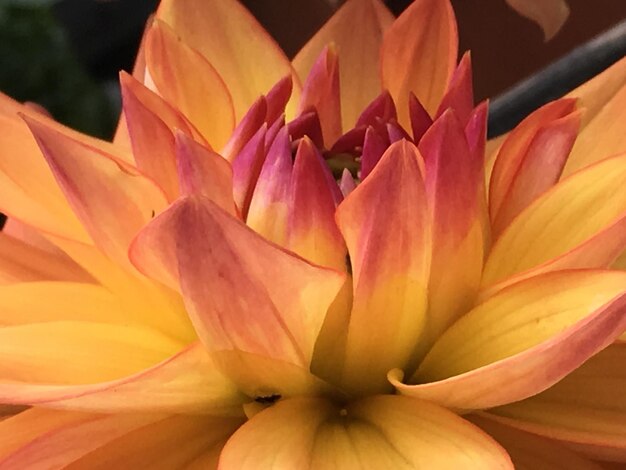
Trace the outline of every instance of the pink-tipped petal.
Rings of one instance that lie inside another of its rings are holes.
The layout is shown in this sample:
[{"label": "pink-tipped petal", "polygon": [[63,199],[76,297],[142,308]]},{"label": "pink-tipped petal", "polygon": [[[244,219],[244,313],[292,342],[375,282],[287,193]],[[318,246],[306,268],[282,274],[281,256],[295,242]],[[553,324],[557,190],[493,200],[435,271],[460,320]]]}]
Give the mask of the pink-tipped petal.
[{"label": "pink-tipped petal", "polygon": [[276,121],[287,111],[285,109],[293,91],[293,80],[291,74],[278,81],[269,91],[266,96],[267,107],[266,120],[267,124],[271,126]]},{"label": "pink-tipped petal", "polygon": [[482,217],[486,211],[482,157],[470,152],[463,128],[453,110],[447,110],[426,133],[420,141],[419,149],[425,160],[425,186],[432,219],[432,260],[429,285],[428,339],[424,345],[430,344],[455,320],[472,306],[480,284],[483,262],[483,249],[485,242]]},{"label": "pink-tipped petal", "polygon": [[436,112],[435,119],[442,115],[448,109],[452,109],[455,113],[463,126],[466,126],[472,113],[474,106],[471,55],[467,51],[463,56],[459,64],[453,74],[447,89]]},{"label": "pink-tipped petal", "polygon": [[102,152],[83,143],[72,139],[39,122],[25,117],[69,203],[98,247],[120,265],[131,268],[127,253],[130,242],[135,235],[155,214],[165,208],[167,204],[164,194],[154,183],[131,167]]},{"label": "pink-tipped petal", "polygon": [[295,141],[305,136],[309,137],[315,144],[319,148],[324,148],[324,143],[320,119],[316,110],[311,110],[302,114],[287,124],[288,131],[293,141]]},{"label": "pink-tipped petal", "polygon": [[376,125],[381,122],[386,122],[390,120],[397,120],[397,111],[393,99],[388,91],[385,90],[372,101],[361,113],[356,123],[355,127],[368,126]]},{"label": "pink-tipped petal", "polygon": [[232,162],[233,180],[233,197],[236,205],[245,220],[254,190],[266,156],[265,147],[265,139],[267,130],[267,126],[263,124],[248,141],[234,158]]},{"label": "pink-tipped petal", "polygon": [[322,126],[322,133],[324,141],[328,147],[334,143],[341,134],[341,107],[339,81],[339,69],[337,51],[335,46],[331,44],[322,51],[304,83],[299,108],[300,113],[310,108],[316,109]]},{"label": "pink-tipped petal", "polygon": [[579,270],[544,274],[509,287],[473,309],[454,324],[440,337],[428,354],[411,380],[415,385],[401,384],[401,373],[393,372],[389,377],[402,394],[433,401],[447,407],[465,410],[483,409],[515,402],[542,392],[572,372],[592,356],[611,344],[622,332],[626,325],[626,272]]},{"label": "pink-tipped petal", "polygon": [[338,224],[348,247],[354,278],[354,298],[348,333],[344,381],[346,388],[362,392],[384,389],[388,370],[395,367],[407,367],[415,358],[415,346],[423,336],[426,322],[426,294],[431,251],[430,238],[430,224],[424,186],[418,160],[422,158],[413,144],[402,141],[391,146],[371,174],[339,205],[336,216]]},{"label": "pink-tipped petal", "polygon": [[287,131],[287,127],[283,127],[278,133],[268,152],[260,172],[251,200],[245,223],[256,232],[268,240],[282,246],[286,246],[287,236],[287,224],[289,197],[291,186],[293,168],[290,137]]},{"label": "pink-tipped petal", "polygon": [[386,138],[381,136],[376,129],[370,126],[366,129],[365,137],[362,148],[361,161],[360,179],[363,180],[368,176],[380,160],[388,147],[389,143]]},{"label": "pink-tipped petal", "polygon": [[222,78],[201,54],[184,43],[166,23],[156,20],[148,31],[145,44],[145,59],[149,73],[159,94],[187,117],[210,144],[214,148],[221,148],[226,142],[233,130],[235,123],[235,117],[232,98]]},{"label": "pink-tipped petal", "polygon": [[412,91],[409,95],[409,118],[414,142],[418,144],[420,140],[433,123],[433,121],[429,114],[424,108],[422,104]]},{"label": "pink-tipped petal", "polygon": [[238,124],[228,142],[220,152],[228,161],[232,163],[246,145],[259,130],[265,122],[268,108],[267,102],[264,96],[260,96],[250,107]]},{"label": "pink-tipped petal", "polygon": [[260,468],[326,468],[401,469],[418,468],[513,469],[507,453],[486,434],[467,421],[444,409],[428,403],[397,396],[372,396],[341,408],[322,398],[299,398],[280,401],[252,418],[229,439],[220,457],[219,468],[255,469]]},{"label": "pink-tipped petal", "polygon": [[410,92],[413,92],[431,115],[435,113],[446,90],[456,66],[458,43],[457,28],[450,0],[416,0],[399,16],[385,34],[381,50],[382,86],[390,92],[398,108],[400,125],[409,126],[408,104]]},{"label": "pink-tipped petal", "polygon": [[381,90],[380,76],[378,76],[379,64],[378,52],[381,45],[383,33],[393,21],[393,16],[380,0],[348,0],[313,37],[294,58],[293,65],[303,81],[307,77],[323,48],[332,43],[337,47],[340,69],[340,80],[342,84],[341,95],[342,126],[345,130],[352,128],[362,110]]},{"label": "pink-tipped petal", "polygon": [[227,212],[236,215],[236,209],[233,197],[233,172],[231,166],[223,157],[192,139],[182,132],[178,131],[175,136],[175,143],[178,177],[182,196],[197,194],[202,195],[210,199]]},{"label": "pink-tipped petal", "polygon": [[287,246],[293,252],[316,264],[333,268],[340,271],[345,270],[346,247],[335,221],[335,204],[332,192],[328,184],[327,174],[329,170],[324,160],[310,140],[305,137],[301,141],[298,147],[295,159],[289,205],[289,214]]},{"label": "pink-tipped petal", "polygon": [[356,181],[348,169],[343,169],[342,176],[339,185],[343,196],[346,197],[356,188]]}]

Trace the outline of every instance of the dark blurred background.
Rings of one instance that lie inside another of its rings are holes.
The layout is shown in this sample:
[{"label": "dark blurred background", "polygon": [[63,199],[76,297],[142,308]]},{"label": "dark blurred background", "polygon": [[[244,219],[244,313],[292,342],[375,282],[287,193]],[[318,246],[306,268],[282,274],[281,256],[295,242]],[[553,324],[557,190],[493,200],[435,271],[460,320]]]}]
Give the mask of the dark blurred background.
[{"label": "dark blurred background", "polygon": [[[44,106],[59,120],[85,132],[107,138],[112,134],[119,110],[117,82],[118,70],[131,68],[138,42],[147,17],[156,8],[157,0],[0,0],[0,89],[21,101],[34,101]],[[540,27],[519,16],[501,0],[453,0],[459,26],[461,51],[471,49],[475,71],[475,89],[478,99],[494,97],[599,34],[626,19],[626,0],[569,0],[571,14],[563,29],[549,42],[545,44]],[[343,1],[334,0],[244,0],[245,4],[274,36],[291,58]],[[387,4],[397,15],[409,4],[410,0],[387,0]],[[622,34],[617,40],[622,48],[626,47],[626,35]]]}]

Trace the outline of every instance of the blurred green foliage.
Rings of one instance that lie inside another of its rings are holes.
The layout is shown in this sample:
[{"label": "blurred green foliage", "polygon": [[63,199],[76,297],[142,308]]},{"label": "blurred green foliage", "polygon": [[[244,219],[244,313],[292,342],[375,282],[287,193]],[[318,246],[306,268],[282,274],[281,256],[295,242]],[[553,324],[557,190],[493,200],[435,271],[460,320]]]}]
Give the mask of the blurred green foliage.
[{"label": "blurred green foliage", "polygon": [[50,8],[52,2],[44,0],[0,0],[0,90],[18,100],[35,102],[43,106],[59,121],[69,126],[92,135],[103,137],[111,137],[114,128],[115,119],[113,107],[108,100],[104,89],[90,78],[77,61],[62,30],[56,22]]}]

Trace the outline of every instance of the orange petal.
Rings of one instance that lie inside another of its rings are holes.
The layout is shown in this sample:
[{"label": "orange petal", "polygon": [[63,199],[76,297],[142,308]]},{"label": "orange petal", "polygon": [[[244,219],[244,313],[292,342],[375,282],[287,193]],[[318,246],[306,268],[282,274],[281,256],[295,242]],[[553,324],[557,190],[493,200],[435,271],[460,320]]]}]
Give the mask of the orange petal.
[{"label": "orange petal", "polygon": [[218,370],[216,364],[205,351],[203,346],[196,342],[180,352],[149,368],[123,378],[86,385],[25,383],[0,383],[0,396],[6,403],[35,405],[67,410],[112,413],[125,413],[129,412],[203,414],[226,416],[243,416],[242,403],[249,400]]},{"label": "orange petal", "polygon": [[580,134],[575,143],[563,174],[568,175],[573,172],[606,157],[620,153],[626,152],[626,136],[620,124],[625,119],[626,95],[626,59],[622,59],[603,72],[571,92],[567,95],[578,99],[579,105],[585,109],[582,119],[582,126]]},{"label": "orange petal", "polygon": [[339,71],[337,50],[335,45],[331,44],[324,49],[314,64],[304,84],[298,109],[300,114],[310,108],[315,108],[321,121],[323,138],[328,148],[340,137],[342,131]]},{"label": "orange petal", "polygon": [[403,385],[398,382],[402,375],[395,372],[389,375],[400,393],[434,401],[447,407],[469,410],[487,408],[517,401],[539,393],[557,382],[616,339],[626,326],[626,272],[585,270],[551,273],[518,283],[500,292],[469,312],[446,331],[429,352],[411,381],[420,385]]},{"label": "orange petal", "polygon": [[566,0],[506,0],[508,5],[521,15],[535,22],[542,28],[544,35],[544,40],[549,41],[557,34],[567,19],[570,11]]},{"label": "orange petal", "polygon": [[[550,103],[533,112],[526,118],[512,131],[507,135],[498,152],[490,177],[489,198],[491,219],[495,221],[505,201],[509,190],[513,184],[519,169],[523,163],[531,145],[540,132],[547,132],[543,130],[559,119],[566,116],[574,111],[575,103],[574,99],[562,99]],[[543,150],[539,146],[538,151]]]},{"label": "orange petal", "polygon": [[0,424],[3,435],[11,434],[11,440],[0,451],[0,468],[7,468],[88,469],[123,468],[136,468],[145,465],[157,469],[178,468],[208,451],[215,445],[220,447],[224,439],[233,432],[240,423],[240,419],[226,418],[150,415],[127,414],[107,415],[96,415],[32,409]]},{"label": "orange petal", "polygon": [[54,254],[28,244],[0,231],[0,284],[7,284],[34,281],[50,280],[63,281],[90,282],[94,280],[73,261],[63,254]]},{"label": "orange petal", "polygon": [[494,409],[490,411],[490,416],[514,427],[561,441],[568,446],[593,458],[615,461],[626,462],[626,406],[624,399],[626,392],[626,376],[624,366],[626,359],[626,343],[613,344],[592,358],[557,384],[540,394],[523,401]]},{"label": "orange petal", "polygon": [[289,207],[288,237],[287,247],[292,251],[314,263],[341,271],[346,269],[345,259],[347,252],[345,245],[334,218],[335,210],[335,205],[330,184],[336,184],[329,173],[327,165],[311,141],[306,137],[301,140],[297,150],[293,171],[292,184]]},{"label": "orange petal", "polygon": [[299,52],[293,60],[293,66],[303,80],[307,77],[319,55],[326,46],[332,43],[336,45],[339,62],[339,79],[342,84],[341,97],[342,126],[345,130],[352,128],[361,112],[381,91],[380,78],[378,74],[379,66],[378,52],[380,48],[383,34],[393,21],[393,16],[380,0],[348,0],[341,7]]},{"label": "orange petal", "polygon": [[537,199],[513,220],[494,244],[485,265],[482,283],[486,286],[502,281],[509,277],[540,265],[571,251],[582,245],[615,223],[626,215],[626,154],[602,161],[586,168],[562,181]]},{"label": "orange petal", "polygon": [[337,222],[347,244],[354,275],[354,298],[347,340],[346,364],[344,373],[346,387],[360,391],[385,387],[385,376],[388,370],[395,367],[407,367],[414,359],[416,345],[424,333],[427,302],[426,293],[431,251],[429,236],[430,231],[424,186],[418,162],[421,158],[415,146],[403,140],[392,145],[372,172],[344,201],[337,209]]},{"label": "orange petal", "polygon": [[[284,77],[292,74],[292,68],[287,58],[276,43],[250,13],[235,0],[166,0],[161,3],[157,12],[157,18],[167,23],[184,42],[201,53],[223,79],[232,97],[237,121],[241,118],[256,99]],[[296,78],[292,98],[296,103],[299,96],[299,83]]]},{"label": "orange petal", "polygon": [[407,129],[409,124],[408,109],[409,94],[413,92],[429,114],[434,115],[447,88],[456,66],[458,42],[457,28],[453,10],[449,0],[416,0],[399,16],[385,34],[381,50],[382,87],[388,89],[397,105],[400,123]]},{"label": "orange petal", "polygon": [[166,23],[156,20],[147,34],[145,54],[147,66],[151,77],[160,95],[185,115],[196,127],[214,148],[221,148],[230,136],[235,124],[235,118],[232,99],[222,78],[200,53],[185,44]]},{"label": "orange petal", "polygon": [[455,320],[472,306],[480,284],[483,262],[483,247],[485,243],[482,220],[486,205],[484,194],[483,155],[470,152],[462,125],[452,110],[447,110],[432,126],[421,139],[419,149],[425,160],[425,186],[432,219],[432,258],[429,284],[428,339],[422,344],[425,349]]},{"label": "orange petal", "polygon": [[177,131],[175,135],[175,142],[178,177],[182,195],[198,194],[207,197],[223,209],[233,215],[237,214],[233,198],[233,174],[231,166],[223,157],[195,141],[182,132]]},{"label": "orange petal", "polygon": [[601,470],[605,467],[600,466],[552,440],[539,437],[530,433],[519,430],[488,418],[486,414],[470,415],[467,419],[485,431],[507,450],[516,469],[521,470]]},{"label": "orange petal", "polygon": [[428,403],[403,397],[384,395],[371,397],[340,407],[320,398],[301,398],[282,400],[258,414],[236,431],[226,444],[219,461],[219,468],[255,469],[260,468],[365,468],[371,469],[396,468],[473,468],[513,469],[507,453],[488,436],[470,423],[448,411]]},{"label": "orange petal", "polygon": [[70,204],[99,248],[121,265],[131,267],[127,255],[128,245],[138,230],[149,221],[154,214],[161,211],[167,203],[161,190],[150,180],[138,173],[133,168],[98,150],[61,134],[42,123],[28,118],[28,123]]},{"label": "orange petal", "polygon": [[256,232],[268,240],[282,246],[285,246],[287,234],[288,201],[291,184],[293,166],[291,151],[291,142],[287,127],[283,127],[276,136],[268,152],[255,185],[245,223]]},{"label": "orange petal", "polygon": [[511,221],[538,197],[557,183],[560,177],[577,135],[580,124],[580,112],[573,112],[564,117],[553,121],[541,127],[534,136],[520,162],[514,177],[507,191],[505,198],[495,219],[492,226],[493,232],[496,237]]}]

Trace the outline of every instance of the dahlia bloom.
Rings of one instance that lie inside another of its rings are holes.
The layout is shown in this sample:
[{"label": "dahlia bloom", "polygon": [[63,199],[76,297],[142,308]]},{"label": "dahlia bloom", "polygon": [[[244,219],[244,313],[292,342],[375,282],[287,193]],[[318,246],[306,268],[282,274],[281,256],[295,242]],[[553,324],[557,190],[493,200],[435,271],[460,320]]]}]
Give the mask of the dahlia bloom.
[{"label": "dahlia bloom", "polygon": [[497,151],[485,152],[487,103],[473,104],[470,55],[457,62],[456,24],[449,0],[417,0],[396,20],[378,0],[349,0],[290,63],[249,13],[233,0],[165,0],[147,29],[133,75],[122,74],[123,116],[113,144],[65,129],[37,109],[0,97],[0,210],[10,216],[0,242],[0,469],[187,468],[257,469],[328,468],[602,468],[600,462],[626,462],[626,344],[626,273],[622,271],[626,241],[626,139],[623,124],[626,95],[626,61],[622,61],[569,95],[536,111],[501,141]]}]

